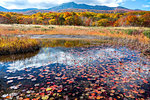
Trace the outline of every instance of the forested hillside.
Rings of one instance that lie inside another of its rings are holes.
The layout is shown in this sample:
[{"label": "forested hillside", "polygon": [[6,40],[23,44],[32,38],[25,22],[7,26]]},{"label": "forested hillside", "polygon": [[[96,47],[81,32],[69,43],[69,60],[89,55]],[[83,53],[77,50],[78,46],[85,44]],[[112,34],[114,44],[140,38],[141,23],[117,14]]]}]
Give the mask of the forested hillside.
[{"label": "forested hillside", "polygon": [[0,23],[3,24],[32,24],[49,25],[68,25],[85,26],[137,26],[146,27],[150,27],[150,11],[133,11],[135,12],[119,13],[115,13],[117,12],[111,13],[103,13],[85,12],[63,12],[57,13],[59,12],[39,13],[41,12],[31,15],[26,15],[10,12],[0,12]]}]

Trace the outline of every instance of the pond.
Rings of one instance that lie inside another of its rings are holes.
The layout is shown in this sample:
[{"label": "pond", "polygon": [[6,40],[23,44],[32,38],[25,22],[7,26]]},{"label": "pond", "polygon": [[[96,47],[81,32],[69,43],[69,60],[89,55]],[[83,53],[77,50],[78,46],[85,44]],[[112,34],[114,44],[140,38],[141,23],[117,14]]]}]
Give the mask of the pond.
[{"label": "pond", "polygon": [[69,38],[76,39],[74,38],[81,39],[100,39],[101,37],[100,36],[88,35],[58,35],[60,34],[52,35],[39,35],[35,34],[37,35],[16,35],[17,37],[21,37],[30,36],[30,37],[35,39],[44,38],[42,39],[47,38],[60,38],[64,39]]},{"label": "pond", "polygon": [[52,99],[60,100],[64,99],[69,100],[80,99],[84,100],[91,99],[114,99],[112,98],[121,99],[125,98],[130,99],[140,98],[148,99],[150,92],[149,88],[150,84],[150,66],[149,68],[150,63],[148,59],[141,57],[139,52],[135,50],[131,50],[125,47],[111,47],[96,46],[92,47],[76,47],[72,48],[58,47],[44,47],[39,51],[35,53],[31,53],[27,55],[15,55],[18,56],[15,60],[15,56],[8,56],[1,59],[8,58],[14,58],[14,60],[7,59],[7,61],[1,60],[0,63],[0,99],[25,99],[29,100],[29,98],[39,100],[37,99],[49,100],[47,99],[54,100]]}]

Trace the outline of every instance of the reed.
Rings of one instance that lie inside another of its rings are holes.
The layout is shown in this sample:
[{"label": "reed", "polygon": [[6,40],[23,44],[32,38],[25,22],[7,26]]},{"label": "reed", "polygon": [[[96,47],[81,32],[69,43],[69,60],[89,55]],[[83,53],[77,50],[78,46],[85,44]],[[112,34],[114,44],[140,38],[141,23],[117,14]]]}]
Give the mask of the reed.
[{"label": "reed", "polygon": [[[10,25],[0,25],[0,35],[3,36],[8,35],[6,36],[21,35],[29,36],[37,34],[54,35],[61,35],[90,35],[88,36],[92,35],[99,36],[101,41],[106,40],[107,40],[111,41],[111,45],[112,43],[116,45],[117,45],[130,47],[136,49],[140,49],[141,52],[149,52],[150,50],[150,28],[140,27],[94,27],[76,26],[66,26],[48,25]],[[73,44],[69,42],[69,44],[67,41],[66,46],[69,46]],[[61,45],[61,44],[62,43],[58,44]],[[3,47],[0,49],[2,49]],[[50,42],[49,43],[50,45]]]},{"label": "reed", "polygon": [[26,37],[22,38],[14,37],[10,37],[6,36],[4,37],[0,37],[0,55],[4,55],[15,54],[23,53],[32,52],[39,49],[40,48],[40,44],[37,40],[28,38]]}]

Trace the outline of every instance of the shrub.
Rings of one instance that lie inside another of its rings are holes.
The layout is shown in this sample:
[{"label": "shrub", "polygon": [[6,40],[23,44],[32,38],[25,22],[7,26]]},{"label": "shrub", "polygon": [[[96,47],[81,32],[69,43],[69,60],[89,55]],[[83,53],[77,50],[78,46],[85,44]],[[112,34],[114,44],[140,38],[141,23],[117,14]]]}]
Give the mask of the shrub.
[{"label": "shrub", "polygon": [[33,28],[41,28],[41,26],[36,26]]},{"label": "shrub", "polygon": [[48,29],[44,28],[42,28],[41,31],[48,31]]},{"label": "shrub", "polygon": [[107,19],[100,19],[98,22],[98,26],[108,26],[109,24],[109,20]]},{"label": "shrub", "polygon": [[26,38],[11,37],[2,37],[4,38],[0,38],[0,55],[16,54],[20,53],[24,53],[34,51],[38,49],[39,49],[40,45],[38,41],[34,39]]},{"label": "shrub", "polygon": [[150,38],[150,30],[146,30],[142,33],[147,37]]}]

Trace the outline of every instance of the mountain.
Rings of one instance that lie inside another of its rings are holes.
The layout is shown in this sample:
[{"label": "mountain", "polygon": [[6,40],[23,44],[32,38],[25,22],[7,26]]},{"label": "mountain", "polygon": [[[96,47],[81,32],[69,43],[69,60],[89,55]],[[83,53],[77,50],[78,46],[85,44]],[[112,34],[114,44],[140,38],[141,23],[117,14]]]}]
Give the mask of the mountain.
[{"label": "mountain", "polygon": [[32,10],[39,10],[37,8],[33,8],[21,9],[7,9],[1,6],[0,7],[0,11],[7,12],[24,12]]},{"label": "mountain", "polygon": [[39,12],[43,13],[47,13],[51,11],[48,10],[28,10],[30,11],[20,12],[26,15],[31,15]]},{"label": "mountain", "polygon": [[134,10],[127,10],[123,9],[113,10],[100,10],[86,9],[62,9],[64,10],[60,10],[56,12],[89,12],[102,13],[115,13],[113,12],[118,13],[124,13],[130,11],[136,11]]},{"label": "mountain", "polygon": [[100,6],[98,5],[94,6],[83,4],[77,4],[73,2],[68,2],[70,3],[64,3],[58,6],[50,8],[47,10],[56,11],[57,11],[65,9],[87,9],[100,10],[115,10],[116,8],[119,9],[127,9],[127,8],[119,6],[120,7],[114,7]]},{"label": "mountain", "polygon": [[9,11],[9,10],[1,6],[0,7],[0,11],[5,11],[3,12]]},{"label": "mountain", "polygon": [[111,7],[98,5],[94,6],[89,5],[85,4],[79,4],[72,2],[67,2],[69,3],[64,3],[60,5],[47,9],[39,9],[35,8],[19,9],[7,9],[3,7],[0,6],[0,11],[9,12],[17,12],[25,14],[33,14],[39,12],[48,12],[52,11],[61,12],[69,11],[73,11],[77,12],[77,9],[80,9],[82,12],[85,11],[98,12],[96,13],[103,12],[110,12],[114,10],[130,11],[132,9],[130,9],[123,7],[120,6],[116,7]]},{"label": "mountain", "polygon": [[32,10],[39,10],[36,8],[29,8],[25,9],[12,9],[8,11],[15,12],[24,12]]}]

